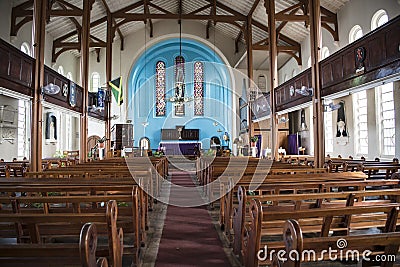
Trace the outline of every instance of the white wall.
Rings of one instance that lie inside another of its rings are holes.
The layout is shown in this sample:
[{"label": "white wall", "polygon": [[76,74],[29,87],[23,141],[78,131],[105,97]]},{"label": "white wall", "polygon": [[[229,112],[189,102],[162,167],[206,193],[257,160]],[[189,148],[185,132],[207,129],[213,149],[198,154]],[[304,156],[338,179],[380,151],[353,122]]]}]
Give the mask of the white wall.
[{"label": "white wall", "polygon": [[[8,42],[10,41],[10,34],[11,16],[11,12],[2,12],[1,16],[0,17],[0,26],[1,24],[0,31],[0,38]],[[5,11],[11,11],[12,7],[12,1],[7,1],[4,0],[0,1],[0,10]]]},{"label": "white wall", "polygon": [[105,136],[105,122],[100,121],[96,119],[92,118],[89,117],[88,124],[88,137],[95,135],[101,137]]}]

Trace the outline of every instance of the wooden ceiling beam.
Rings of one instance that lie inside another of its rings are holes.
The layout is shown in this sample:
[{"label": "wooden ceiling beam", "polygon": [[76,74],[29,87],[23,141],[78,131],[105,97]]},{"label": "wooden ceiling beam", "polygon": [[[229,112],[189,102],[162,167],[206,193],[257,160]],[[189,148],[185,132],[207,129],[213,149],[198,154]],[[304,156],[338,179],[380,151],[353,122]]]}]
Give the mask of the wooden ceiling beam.
[{"label": "wooden ceiling beam", "polygon": [[[290,51],[295,52],[299,52],[299,50],[297,46],[290,46],[278,45],[278,52],[285,52]],[[253,44],[253,50],[256,50],[269,51],[269,45],[267,45]]]},{"label": "wooden ceiling beam", "polygon": [[118,15],[125,14],[125,13],[141,6],[144,5],[144,1],[142,0],[138,2],[137,2],[126,7],[114,12],[112,12],[112,14],[114,17],[118,17]]},{"label": "wooden ceiling beam", "polygon": [[239,43],[241,40],[243,36],[243,34],[245,30],[247,27],[246,22],[247,24],[247,20],[245,23],[244,21],[243,27],[239,32],[236,38],[235,39],[235,53],[238,53],[239,51]]},{"label": "wooden ceiling beam", "polygon": [[[277,38],[289,44],[294,45],[300,47],[301,47],[300,43],[299,43],[287,36],[282,34],[280,34]],[[257,21],[253,20],[252,21],[253,25],[254,25],[264,31],[268,32],[268,27],[261,23]]]},{"label": "wooden ceiling beam", "polygon": [[[79,22],[78,22],[76,18],[72,17],[69,17],[70,21],[74,24],[79,34],[80,30],[81,32],[82,27]],[[62,3],[58,1],[57,0],[58,5],[64,10],[67,10],[67,7]]]},{"label": "wooden ceiling beam", "polygon": [[[216,1],[216,5],[217,7],[222,9],[232,14],[237,17],[237,20],[245,21],[247,20],[247,16],[225,5],[220,3],[221,2]],[[215,0],[205,0],[208,2],[213,4],[213,1]]]},{"label": "wooden ceiling beam", "polygon": [[[184,14],[181,15],[177,14],[152,14],[132,13],[128,13],[121,15],[121,14],[113,16],[116,18],[122,18],[126,20],[124,23],[132,21],[142,21],[149,18],[154,19],[170,19],[177,20],[181,19],[186,20],[209,20],[209,15]],[[238,19],[236,16],[230,15],[217,15],[215,19],[218,22],[234,22],[239,21],[242,19]],[[121,22],[117,24],[117,25],[121,25]]]},{"label": "wooden ceiling beam", "polygon": [[258,5],[260,1],[261,0],[256,0],[252,6],[248,14],[248,16],[252,16]]},{"label": "wooden ceiling beam", "polygon": [[164,13],[165,14],[171,14],[173,13],[169,11],[160,7],[159,6],[154,4],[154,3],[149,2],[148,5]]},{"label": "wooden ceiling beam", "polygon": [[[77,30],[74,30],[56,39],[55,39],[53,43],[57,43],[62,41],[75,35],[78,34]],[[104,17],[90,23],[90,27],[92,28],[97,26],[107,21],[107,17]]]},{"label": "wooden ceiling beam", "polygon": [[[124,37],[119,27],[116,27],[116,30],[120,38],[121,42],[120,50],[123,51],[124,45]],[[101,1],[103,5],[106,10],[107,15],[110,14],[111,14],[111,12],[107,3],[106,0],[101,0]],[[113,24],[116,24],[116,20],[112,18]]]},{"label": "wooden ceiling beam", "polygon": [[67,2],[68,1],[60,0],[56,0],[54,1],[66,7],[69,7],[71,11],[72,10],[83,12],[83,10],[74,5]]},{"label": "wooden ceiling beam", "polygon": [[[26,10],[27,8],[31,8],[33,5],[33,0],[29,0],[19,5],[12,8],[11,19],[10,36],[17,36],[18,32],[21,28],[22,26],[28,22],[33,20],[33,10]],[[23,19],[19,21],[18,23],[17,21],[18,17]]]},{"label": "wooden ceiling beam", "polygon": [[104,45],[107,43],[102,40],[92,35],[90,35],[90,38],[98,43],[103,43]]},{"label": "wooden ceiling beam", "polygon": [[[211,5],[210,13],[210,17],[214,18],[214,25],[216,25],[215,16],[216,18],[216,0],[214,0],[212,4]],[[210,19],[207,21],[206,32],[206,39],[209,39],[210,35],[210,31],[212,19]]]},{"label": "wooden ceiling beam", "polygon": [[297,10],[303,5],[302,3],[298,3],[298,4],[293,5],[277,13],[276,15],[280,15],[285,14],[288,12],[291,12],[296,9]]},{"label": "wooden ceiling beam", "polygon": [[[148,21],[149,22],[150,28],[150,38],[154,37],[153,36],[153,23],[151,19],[147,19],[146,21],[145,19],[145,25]],[[148,3],[148,0],[144,0],[144,14],[150,14]]]},{"label": "wooden ceiling beam", "polygon": [[82,16],[83,12],[78,10],[62,10],[56,9],[58,10],[50,10],[49,12],[51,17],[77,17]]},{"label": "wooden ceiling beam", "polygon": [[[246,25],[247,21],[247,19],[244,23],[242,28],[239,32],[236,38],[235,39],[235,53],[238,53],[239,51],[239,43],[241,40],[244,34],[244,32],[247,27]],[[258,5],[260,1],[261,0],[256,0],[253,4],[247,16],[248,17],[252,17],[252,16]]]},{"label": "wooden ceiling beam", "polygon": [[213,4],[208,4],[204,6],[193,11],[187,14],[193,15],[201,12],[213,6],[211,5]]},{"label": "wooden ceiling beam", "polygon": [[280,21],[297,22],[303,22],[303,21],[308,23],[309,19],[309,17],[308,15],[304,15],[286,14],[276,14],[275,19],[276,17],[276,21]]},{"label": "wooden ceiling beam", "polygon": [[[282,21],[278,27],[277,26],[276,31],[278,35],[278,37],[281,31],[286,25],[289,22],[287,21]],[[291,15],[296,13],[301,7],[300,6],[296,8],[292,10],[291,10],[289,14]]]},{"label": "wooden ceiling beam", "polygon": [[[63,42],[61,43],[56,45],[55,48],[63,48],[80,49],[80,43],[78,42]],[[90,41],[90,47],[105,47],[106,45],[107,44],[103,41],[99,42]]]}]

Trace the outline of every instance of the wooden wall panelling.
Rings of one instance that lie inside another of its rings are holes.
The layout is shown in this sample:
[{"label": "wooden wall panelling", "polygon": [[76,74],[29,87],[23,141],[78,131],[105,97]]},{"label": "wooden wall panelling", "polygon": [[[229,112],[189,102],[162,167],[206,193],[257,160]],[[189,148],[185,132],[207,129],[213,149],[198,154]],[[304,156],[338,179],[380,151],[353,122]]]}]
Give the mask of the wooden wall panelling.
[{"label": "wooden wall panelling", "polygon": [[[82,88],[78,85],[76,85],[76,104],[73,108],[69,102],[69,94],[70,82],[68,79],[49,67],[45,66],[45,76],[44,80],[46,85],[52,83],[59,86],[61,90],[58,94],[52,95],[45,94],[45,100],[50,103],[57,105],[64,108],[72,110],[79,113],[82,113]],[[68,89],[68,93],[65,97],[63,94],[63,88],[65,85]]]},{"label": "wooden wall panelling", "polygon": [[290,88],[292,87],[299,90],[302,86],[306,86],[307,88],[311,88],[311,71],[312,70],[308,69],[286,82],[282,84],[275,90],[276,101],[276,107],[277,111],[281,111],[286,109],[300,105],[305,103],[311,101],[311,97],[301,95],[296,93],[291,96],[290,93]]},{"label": "wooden wall panelling", "polygon": [[[328,58],[321,62],[321,70],[323,79],[322,84],[322,96],[326,96],[337,93],[342,91],[378,80],[396,74],[400,74],[400,35],[395,33],[400,32],[400,15],[383,26],[371,32],[340,50]],[[365,48],[364,72],[356,72],[357,67],[355,61],[355,57],[356,49],[360,47]]]},{"label": "wooden wall panelling", "polygon": [[33,94],[33,80],[32,75],[34,68],[34,59],[24,53],[5,41],[0,39],[0,86],[14,91],[25,95],[32,96]]}]

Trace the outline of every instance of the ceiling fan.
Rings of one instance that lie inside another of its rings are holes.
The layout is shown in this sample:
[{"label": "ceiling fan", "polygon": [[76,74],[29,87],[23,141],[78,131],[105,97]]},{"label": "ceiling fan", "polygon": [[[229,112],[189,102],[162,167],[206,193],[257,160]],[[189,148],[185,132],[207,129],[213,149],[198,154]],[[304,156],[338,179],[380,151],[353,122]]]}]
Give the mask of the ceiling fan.
[{"label": "ceiling fan", "polygon": [[341,107],[341,104],[340,103],[336,104],[333,104],[333,102],[328,103],[330,104],[324,105],[324,110],[325,112],[329,112],[337,110]]},{"label": "ceiling fan", "polygon": [[289,118],[285,117],[280,117],[278,121],[279,124],[283,124],[288,122],[289,120]]},{"label": "ceiling fan", "polygon": [[59,86],[52,83],[50,83],[42,87],[42,94],[55,95],[59,93],[61,89],[60,88]]},{"label": "ceiling fan", "polygon": [[303,86],[299,89],[295,89],[295,92],[298,94],[305,96],[313,96],[313,88],[308,88],[305,86]]}]

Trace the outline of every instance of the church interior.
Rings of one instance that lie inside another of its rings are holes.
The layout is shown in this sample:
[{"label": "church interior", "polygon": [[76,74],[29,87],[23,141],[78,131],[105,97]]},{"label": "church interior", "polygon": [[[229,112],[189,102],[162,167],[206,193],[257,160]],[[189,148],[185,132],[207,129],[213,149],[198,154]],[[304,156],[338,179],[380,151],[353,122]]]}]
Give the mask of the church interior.
[{"label": "church interior", "polygon": [[108,0],[0,0],[0,221],[0,266],[166,266],[274,266],[400,266],[400,100],[400,0]]}]

